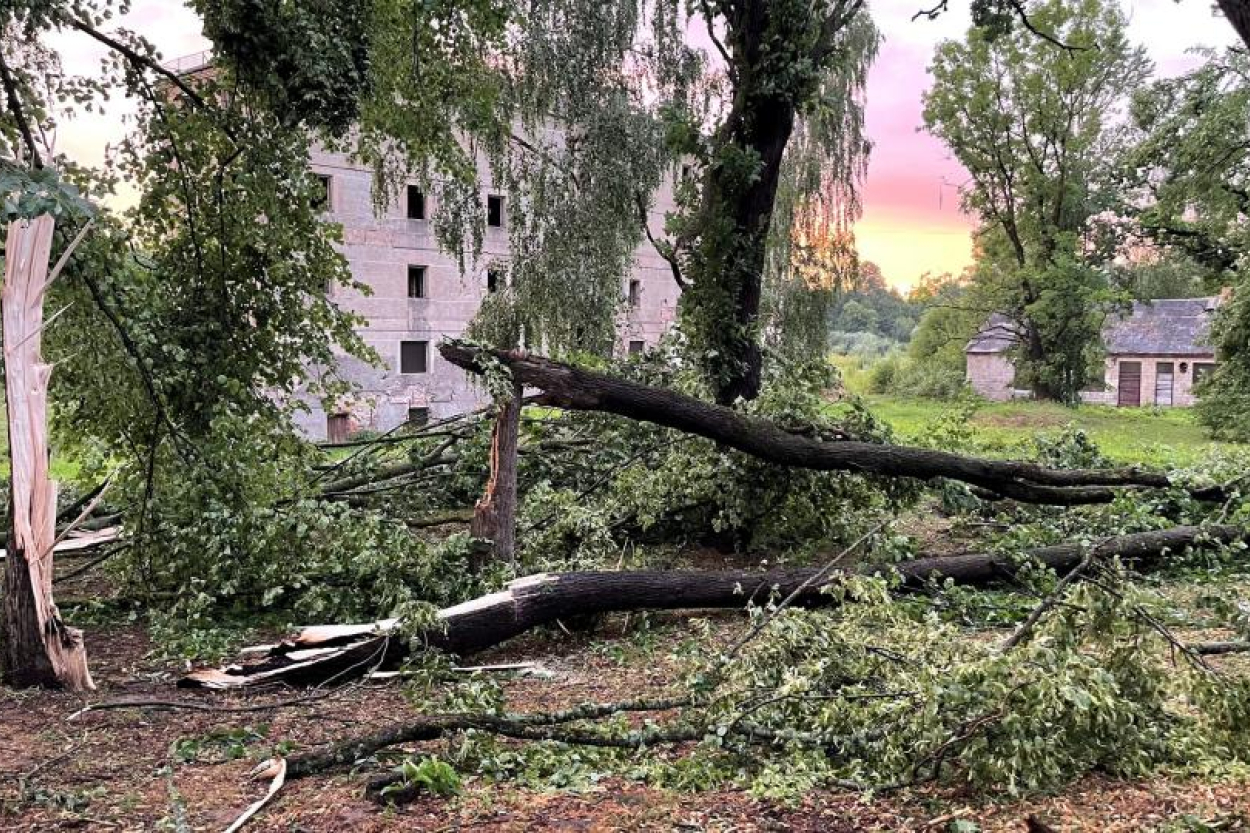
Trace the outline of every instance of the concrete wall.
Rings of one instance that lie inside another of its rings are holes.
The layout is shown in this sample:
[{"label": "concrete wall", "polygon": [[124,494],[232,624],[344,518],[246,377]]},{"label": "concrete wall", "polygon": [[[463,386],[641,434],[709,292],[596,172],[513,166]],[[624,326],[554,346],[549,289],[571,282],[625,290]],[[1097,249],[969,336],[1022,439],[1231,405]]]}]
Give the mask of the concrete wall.
[{"label": "concrete wall", "polygon": [[[461,335],[486,294],[486,271],[492,261],[506,263],[509,252],[506,203],[504,228],[486,228],[481,261],[462,274],[454,258],[438,249],[429,219],[440,210],[433,196],[426,194],[426,220],[408,220],[404,196],[380,217],[373,212],[371,171],[352,164],[343,156],[315,150],[310,165],[314,172],[331,177],[329,216],[344,226],[343,252],[356,280],[372,288],[372,296],[335,286],[332,297],[343,308],[360,314],[367,320],[359,335],[382,356],[387,368],[379,371],[347,358],[339,366],[343,375],[360,385],[364,393],[354,401],[341,403],[339,410],[350,413],[353,429],[389,430],[407,419],[409,408],[428,408],[432,421],[484,405],[486,395],[459,369],[445,362],[435,349],[443,338]],[[644,238],[637,249],[633,272],[622,280],[622,298],[627,294],[630,279],[640,280],[639,304],[621,314],[619,352],[626,353],[632,340],[652,347],[675,319],[678,291],[668,265]],[[419,374],[400,374],[400,342],[428,341],[428,372]],[[665,213],[673,208],[672,189],[666,186],[657,194],[648,219],[653,234],[662,235]],[[300,427],[312,438],[326,438],[327,415],[313,402],[310,413],[300,417]],[[407,296],[408,266],[426,266],[426,298],[412,299]],[[483,202],[492,189],[487,181],[482,194]]]},{"label": "concrete wall", "polygon": [[1004,353],[966,353],[966,378],[975,392],[984,397],[993,401],[1006,401],[1013,397],[1015,370],[1013,365]]}]

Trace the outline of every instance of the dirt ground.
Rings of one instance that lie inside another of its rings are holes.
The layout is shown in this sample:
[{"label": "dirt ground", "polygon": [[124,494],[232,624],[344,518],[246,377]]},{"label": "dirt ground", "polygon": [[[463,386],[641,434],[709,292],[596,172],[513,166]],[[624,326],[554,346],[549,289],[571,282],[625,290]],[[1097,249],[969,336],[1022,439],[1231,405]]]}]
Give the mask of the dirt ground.
[{"label": "dirt ground", "polygon": [[[7,831],[91,830],[110,831],[220,831],[265,791],[267,784],[247,779],[248,771],[282,742],[304,748],[401,719],[410,709],[395,684],[353,688],[336,696],[294,707],[228,713],[155,709],[93,711],[68,719],[86,703],[123,698],[176,699],[219,707],[249,708],[292,698],[292,691],[236,694],[184,692],[173,688],[174,674],[145,658],[151,647],[141,627],[91,630],[87,644],[99,691],[86,700],[58,692],[0,690],[0,829]],[[469,778],[464,795],[450,800],[427,798],[402,808],[380,808],[362,797],[364,775],[346,772],[290,782],[245,829],[260,831],[618,831],[947,831],[956,819],[976,823],[982,831],[1025,830],[1025,819],[1032,814],[1059,831],[1250,830],[1250,791],[1244,783],[1196,783],[1158,778],[1128,783],[1094,775],[1055,795],[1020,801],[977,800],[953,790],[919,789],[870,800],[849,791],[819,791],[794,808],[757,800],[743,792],[677,793],[612,779],[583,792],[531,791]],[[480,658],[481,663],[537,661],[554,674],[550,679],[514,679],[507,684],[510,707],[517,710],[555,709],[575,703],[663,693],[673,674],[658,650],[642,659],[616,619],[592,635],[530,636]],[[660,631],[674,638],[683,631],[681,618],[668,616]],[[221,752],[231,737],[240,741],[235,760]],[[215,731],[228,739],[217,745],[204,739]]]}]

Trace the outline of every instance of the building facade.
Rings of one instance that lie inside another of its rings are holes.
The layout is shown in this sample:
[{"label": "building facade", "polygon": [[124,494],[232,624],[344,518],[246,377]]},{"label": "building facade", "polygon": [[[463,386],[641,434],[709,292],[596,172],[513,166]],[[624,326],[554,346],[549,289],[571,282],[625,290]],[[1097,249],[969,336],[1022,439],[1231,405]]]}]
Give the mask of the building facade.
[{"label": "building facade", "polygon": [[[1103,381],[1081,393],[1084,402],[1125,407],[1153,406],[1164,407],[1187,407],[1195,404],[1194,386],[1217,365],[1214,350],[1209,341],[1211,319],[1224,296],[1181,299],[1161,299],[1134,303],[1129,313],[1110,318],[1103,332],[1105,352]],[[966,347],[966,379],[975,392],[991,400],[1002,401],[1029,393],[1015,388],[1015,370],[1008,351],[1018,342],[1018,335],[1007,317],[995,313]]]},{"label": "building facade", "polygon": [[[302,430],[311,438],[341,440],[362,429],[386,431],[408,421],[436,420],[480,407],[488,398],[463,370],[446,362],[436,351],[441,340],[461,336],[487,294],[502,287],[509,253],[507,200],[486,182],[482,195],[488,219],[480,261],[462,273],[456,257],[439,249],[430,222],[440,209],[436,201],[413,184],[380,217],[374,212],[372,171],[350,162],[343,154],[316,151],[310,166],[326,187],[326,217],[343,226],[343,251],[355,279],[373,290],[369,295],[345,287],[332,287],[333,300],[345,310],[359,314],[365,321],[358,334],[381,356],[385,366],[379,370],[347,355],[340,358],[339,374],[357,385],[361,393],[326,412],[317,401],[308,400],[309,412],[298,417]],[[653,345],[674,322],[679,292],[669,265],[643,236],[630,273],[622,279],[623,310],[619,319],[619,352],[640,352]],[[647,220],[654,235],[662,234],[665,214],[673,209],[672,189],[667,184],[656,195]]]}]

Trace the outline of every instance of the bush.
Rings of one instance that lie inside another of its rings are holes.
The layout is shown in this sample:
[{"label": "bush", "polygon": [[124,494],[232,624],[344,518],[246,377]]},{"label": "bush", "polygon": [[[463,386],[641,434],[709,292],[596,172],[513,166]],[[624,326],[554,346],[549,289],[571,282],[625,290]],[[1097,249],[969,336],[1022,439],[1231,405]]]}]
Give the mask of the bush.
[{"label": "bush", "polygon": [[957,398],[968,389],[963,372],[938,363],[918,361],[899,354],[890,354],[869,367],[867,388],[870,393],[949,400]]},{"label": "bush", "polygon": [[858,332],[832,331],[829,337],[829,345],[831,350],[836,353],[854,356],[875,357],[883,356],[898,348],[900,344],[892,339],[870,332]]}]

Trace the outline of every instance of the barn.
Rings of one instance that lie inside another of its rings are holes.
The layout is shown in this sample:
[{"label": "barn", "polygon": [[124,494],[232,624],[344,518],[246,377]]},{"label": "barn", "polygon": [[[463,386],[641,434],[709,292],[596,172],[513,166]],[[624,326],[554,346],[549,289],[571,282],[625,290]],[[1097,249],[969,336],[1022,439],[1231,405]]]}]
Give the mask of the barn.
[{"label": "barn", "polygon": [[[1178,299],[1163,299],[1135,302],[1126,314],[1111,317],[1103,331],[1105,351],[1104,379],[1081,394],[1085,402],[1131,407],[1145,406],[1182,407],[1194,405],[1193,386],[1216,366],[1215,350],[1209,343],[1210,321],[1221,300],[1220,296]],[[1020,340],[1013,321],[996,312],[966,346],[966,378],[972,389],[984,397],[999,401],[1029,394],[1016,389],[1010,350]]]}]

